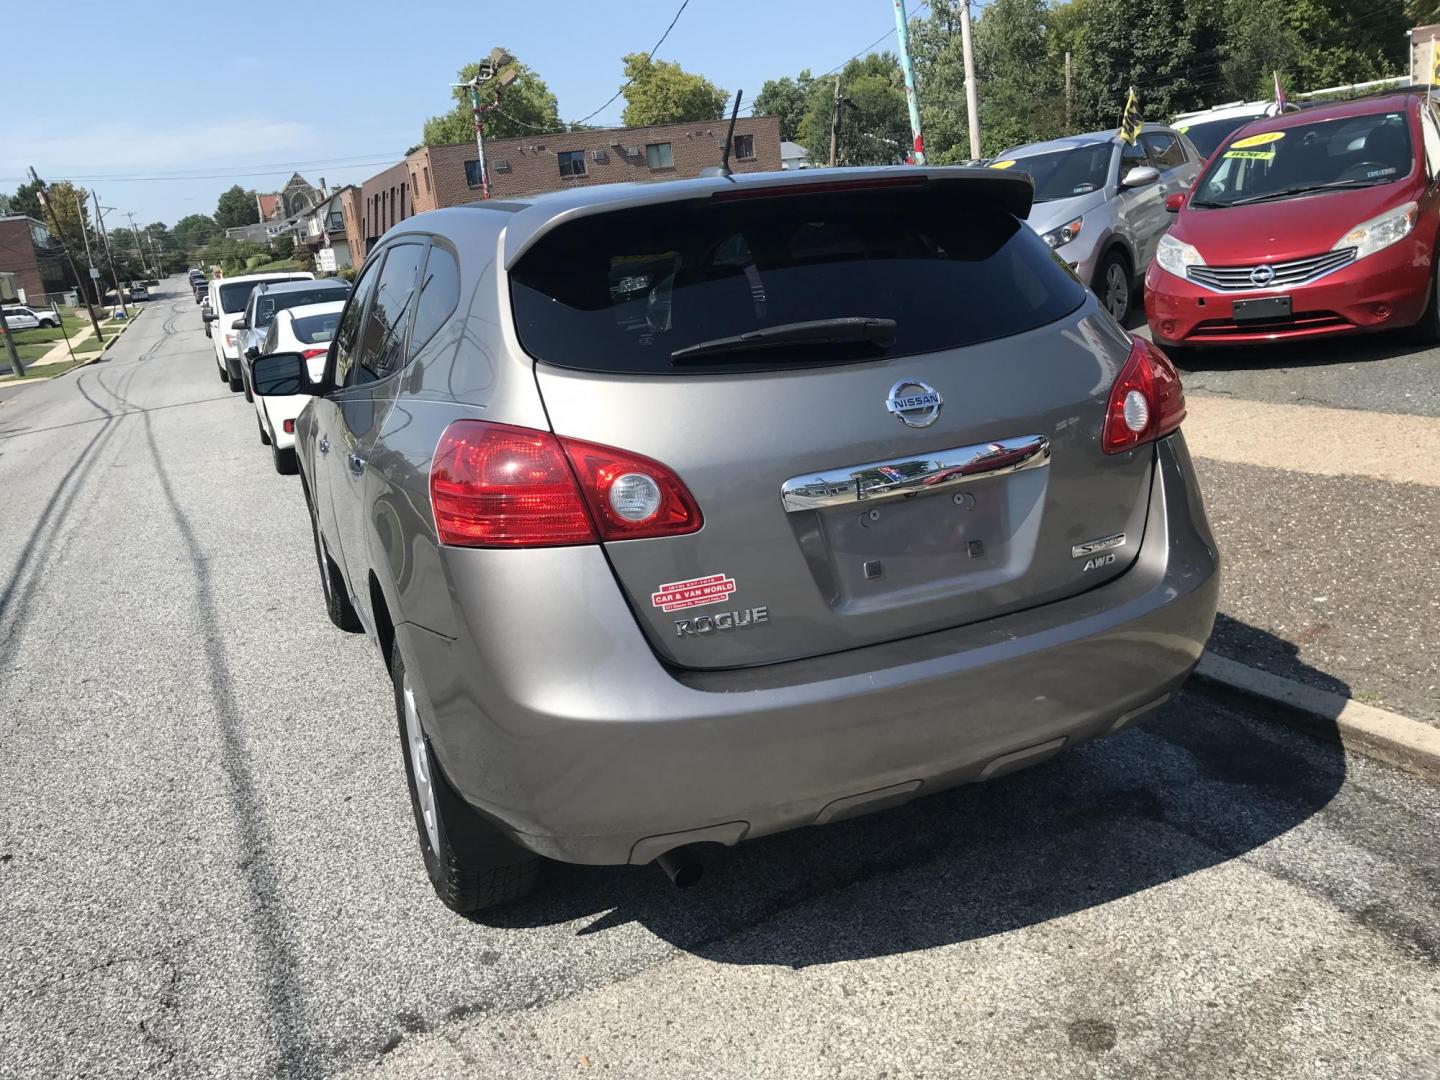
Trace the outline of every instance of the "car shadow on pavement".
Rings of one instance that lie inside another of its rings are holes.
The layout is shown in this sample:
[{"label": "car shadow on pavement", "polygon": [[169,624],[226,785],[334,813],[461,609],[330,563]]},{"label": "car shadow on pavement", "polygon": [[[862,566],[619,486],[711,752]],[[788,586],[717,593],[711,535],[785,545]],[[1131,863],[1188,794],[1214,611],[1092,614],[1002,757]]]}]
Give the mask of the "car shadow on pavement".
[{"label": "car shadow on pavement", "polygon": [[1402,331],[1333,338],[1322,338],[1249,345],[1230,345],[1218,348],[1197,348],[1178,350],[1171,358],[1183,373],[1259,369],[1310,368],[1383,361],[1425,353],[1435,347],[1412,339]]},{"label": "car shadow on pavement", "polygon": [[979,938],[1046,921],[1138,893],[1243,855],[1303,823],[1331,800],[1347,776],[1343,752],[1322,730],[1320,740],[1257,718],[1190,685],[1147,723],[1114,737],[1077,747],[1037,768],[914,801],[898,809],[838,824],[761,838],[718,853],[699,886],[679,892],[654,868],[596,868],[550,865],[542,891],[528,902],[482,914],[475,921],[496,928],[581,923],[580,936],[635,921],[681,949],[724,963],[803,966],[898,953]]}]

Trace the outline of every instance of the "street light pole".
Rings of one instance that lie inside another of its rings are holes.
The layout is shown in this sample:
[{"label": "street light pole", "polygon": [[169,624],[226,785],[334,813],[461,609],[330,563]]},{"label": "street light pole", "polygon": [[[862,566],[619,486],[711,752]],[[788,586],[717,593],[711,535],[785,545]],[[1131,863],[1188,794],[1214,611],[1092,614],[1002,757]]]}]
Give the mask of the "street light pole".
[{"label": "street light pole", "polygon": [[[488,58],[479,65],[479,70],[474,79],[462,84],[452,84],[457,88],[467,88],[470,97],[478,155],[477,166],[480,174],[481,198],[488,201],[490,195],[485,156],[483,123],[485,114],[499,106],[499,91],[516,80],[517,74],[513,68],[500,72],[500,68],[510,63],[513,58],[501,48],[493,48]],[[481,104],[480,86],[493,80],[497,83],[494,98],[488,106]]]},{"label": "street light pole", "polygon": [[904,0],[893,0],[897,32],[897,41],[905,86],[908,111],[913,139],[913,164],[926,165],[922,125],[917,96],[913,65],[911,57],[907,19]]}]

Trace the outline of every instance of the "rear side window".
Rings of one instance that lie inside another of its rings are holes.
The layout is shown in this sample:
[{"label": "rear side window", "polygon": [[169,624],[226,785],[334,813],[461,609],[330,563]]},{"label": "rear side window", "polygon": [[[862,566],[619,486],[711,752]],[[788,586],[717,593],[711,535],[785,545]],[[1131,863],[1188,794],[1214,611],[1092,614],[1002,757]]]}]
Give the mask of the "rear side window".
[{"label": "rear side window", "polygon": [[437,244],[433,244],[429,251],[419,292],[409,352],[412,357],[430,340],[456,309],[459,298],[459,269],[453,254]]},{"label": "rear side window", "polygon": [[423,244],[397,244],[390,249],[378,281],[376,296],[367,317],[354,383],[361,384],[384,378],[402,366],[407,319],[415,289],[420,261],[425,249]]},{"label": "rear side window", "polygon": [[1185,164],[1185,154],[1178,140],[1168,133],[1146,133],[1141,137],[1148,151],[1151,162],[1157,169],[1164,171]]},{"label": "rear side window", "polygon": [[[1006,337],[1055,321],[1081,306],[1086,291],[1052,256],[1035,232],[1006,212],[974,201],[961,184],[926,190],[841,192],[723,202],[701,201],[663,204],[596,215],[559,227],[541,239],[511,272],[514,314],[519,340],[530,355],[562,368],[629,374],[773,370],[934,352]],[[856,317],[895,320],[894,341],[885,347],[798,343],[696,365],[673,362],[671,353],[706,341],[799,322]]]}]

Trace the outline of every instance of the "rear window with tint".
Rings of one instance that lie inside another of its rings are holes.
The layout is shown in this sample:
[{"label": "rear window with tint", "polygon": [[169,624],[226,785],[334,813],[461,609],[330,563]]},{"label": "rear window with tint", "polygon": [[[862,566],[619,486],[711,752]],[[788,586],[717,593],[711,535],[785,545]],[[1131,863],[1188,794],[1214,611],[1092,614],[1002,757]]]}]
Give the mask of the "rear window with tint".
[{"label": "rear window with tint", "polygon": [[292,329],[297,339],[302,343],[309,344],[328,342],[333,338],[339,323],[341,312],[292,318]]},{"label": "rear window with tint", "polygon": [[[1085,290],[1026,225],[999,209],[977,204],[960,183],[935,190],[865,191],[720,202],[696,201],[644,207],[585,217],[545,235],[510,274],[517,334],[527,352],[548,364],[580,370],[641,374],[755,371],[928,353],[1011,336],[1060,319],[1084,303]],[[676,365],[671,352],[709,340],[797,322],[851,317],[894,319],[895,341],[885,349],[803,344]]]},{"label": "rear window with tint", "polygon": [[256,305],[256,328],[268,326],[276,312],[300,306],[343,300],[348,294],[348,287],[332,286],[301,291],[291,291],[262,295]]}]

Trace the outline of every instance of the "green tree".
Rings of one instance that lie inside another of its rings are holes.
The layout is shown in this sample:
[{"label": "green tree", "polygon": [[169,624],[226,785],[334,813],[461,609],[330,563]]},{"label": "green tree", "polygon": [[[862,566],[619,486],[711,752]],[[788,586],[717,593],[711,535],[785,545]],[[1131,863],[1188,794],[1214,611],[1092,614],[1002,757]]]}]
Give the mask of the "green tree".
[{"label": "green tree", "polygon": [[17,189],[14,195],[9,198],[10,213],[26,215],[43,221],[43,215],[38,196],[38,184],[32,183],[22,183]]},{"label": "green tree", "polygon": [[245,190],[237,184],[223,193],[218,200],[214,220],[219,228],[224,229],[257,223],[259,219],[259,212],[254,191]]},{"label": "green tree", "polygon": [[1146,119],[1161,119],[1196,106],[1214,95],[1222,38],[1222,17],[1218,7],[1181,0],[1089,0],[1084,34],[1088,58],[1077,79],[1076,100],[1084,126],[1113,127],[1118,123],[1130,86],[1135,85]]},{"label": "green tree", "polygon": [[[837,165],[853,165],[893,163],[904,159],[912,144],[903,79],[896,57],[887,51],[851,61],[840,71],[842,112],[837,152]],[[805,112],[799,124],[797,140],[808,149],[816,161],[828,161],[834,84],[828,79],[812,81]]]},{"label": "green tree", "polygon": [[[559,116],[557,99],[542,78],[526,65],[513,60],[497,73],[497,77],[512,69],[516,74],[516,80],[499,91],[499,107],[483,113],[482,124],[486,138],[503,138],[564,131],[565,127]],[[457,87],[451,91],[455,104],[449,112],[427,119],[423,128],[422,145],[442,145],[469,141],[475,138],[474,124],[469,91],[464,87]],[[476,62],[463,66],[457,74],[457,83],[467,83],[480,73],[480,64]],[[482,83],[481,103],[487,105],[495,98],[495,90],[487,91]]]},{"label": "green tree", "polygon": [[173,235],[179,247],[189,250],[198,249],[210,243],[223,233],[213,218],[207,215],[191,214],[179,220],[172,230]]},{"label": "green tree", "polygon": [[1368,7],[1363,18],[1357,18],[1348,0],[1226,0],[1224,8],[1225,36],[1220,52],[1224,95],[1269,97],[1273,90],[1273,73],[1281,72],[1287,90],[1311,89],[1381,78],[1409,70],[1405,33],[1408,21],[1403,0],[1378,0]]},{"label": "green tree", "polygon": [[668,123],[698,122],[718,119],[723,113],[728,97],[727,92],[699,75],[684,71],[677,63],[654,61],[644,52],[624,56],[624,73],[628,81],[623,93],[627,103],[622,115],[624,125],[634,127]]},{"label": "green tree", "polygon": [[[767,80],[754,100],[753,114],[757,116],[772,116],[780,118],[780,139],[793,141],[797,138],[800,124],[808,107],[808,101],[814,80],[809,69],[804,69],[795,80],[787,76],[777,80]],[[813,155],[817,148],[807,147]]]},{"label": "green tree", "polygon": [[1063,69],[1057,71],[1049,61],[1047,42],[1049,9],[1044,0],[994,0],[985,10],[975,29],[976,74],[978,83],[986,89],[979,106],[983,153],[991,155],[1008,146],[1053,138],[1065,131]]}]

